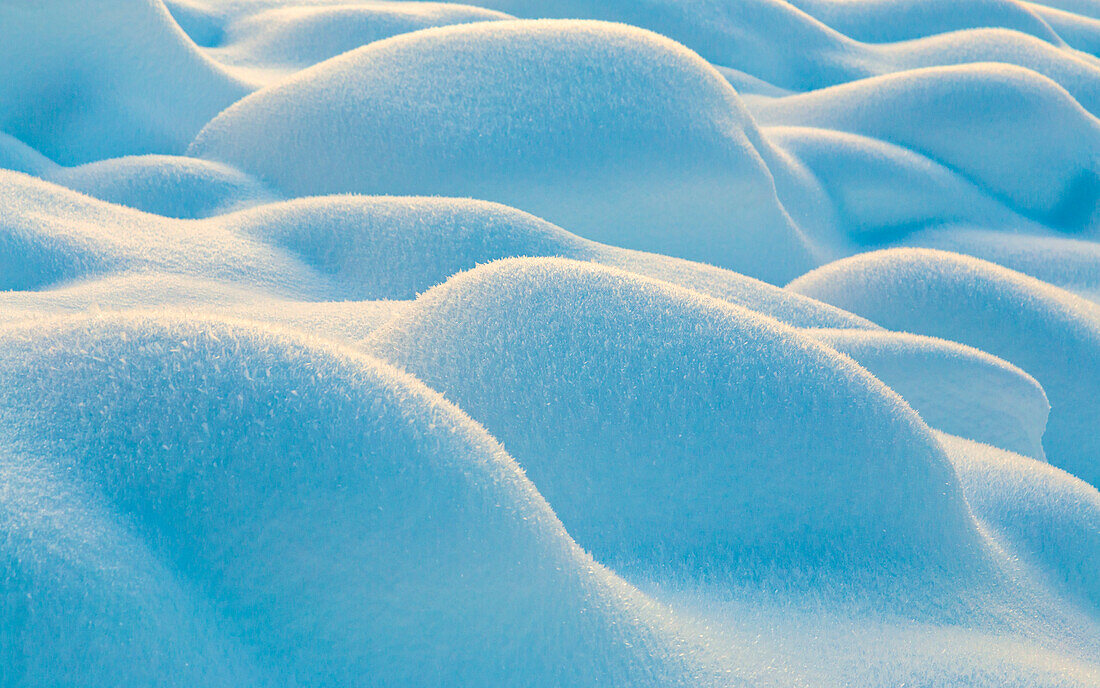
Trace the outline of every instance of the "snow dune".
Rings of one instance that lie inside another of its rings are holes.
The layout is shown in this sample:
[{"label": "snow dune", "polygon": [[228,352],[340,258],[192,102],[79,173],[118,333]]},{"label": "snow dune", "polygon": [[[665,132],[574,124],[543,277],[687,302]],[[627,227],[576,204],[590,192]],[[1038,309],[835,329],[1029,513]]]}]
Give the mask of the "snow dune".
[{"label": "snow dune", "polygon": [[1098,0],[474,0],[470,3],[342,0],[13,0],[0,4],[0,688],[85,685],[178,686],[951,686],[1090,687],[1100,685],[1100,9]]},{"label": "snow dune", "polygon": [[[949,167],[1023,213],[1060,230],[1080,231],[1093,224],[1099,190],[1094,151],[1100,134],[1100,124],[1058,84],[1031,71],[1000,64],[981,64],[925,69],[866,80],[782,99],[754,110],[762,124],[804,126],[849,132],[905,147]],[[869,99],[876,104],[872,109],[863,105]]]},{"label": "snow dune", "polygon": [[[179,682],[191,675],[204,684],[242,675],[244,684],[280,683],[319,676],[347,685],[368,671],[372,682],[471,685],[523,673],[499,673],[508,666],[583,686],[596,679],[642,685],[705,684],[708,663],[691,661],[694,641],[661,609],[591,561],[567,536],[547,504],[494,439],[457,409],[407,374],[345,349],[259,327],[193,320],[78,317],[3,331],[5,473],[21,474],[28,462],[37,473],[20,475],[4,504],[6,578],[22,623],[3,626],[4,647],[37,637],[42,654],[6,667],[26,684],[62,683],[69,653],[83,654],[101,625],[111,652],[78,674],[80,682]],[[115,633],[99,606],[121,615],[124,630],[132,622],[127,615],[150,615],[137,638],[142,644],[175,641],[192,652],[215,639],[226,661],[150,653],[158,663],[126,660],[143,648],[112,647]],[[68,514],[91,532],[62,550],[40,545]],[[71,586],[83,578],[92,590],[76,608],[59,606],[55,580]],[[134,569],[110,575],[111,550],[100,552],[101,540]],[[163,587],[178,600],[148,598]]]},{"label": "snow dune", "polygon": [[710,262],[775,281],[802,271],[810,262],[808,246],[778,198],[771,172],[753,145],[755,127],[732,89],[703,59],[664,37],[619,25],[567,22],[488,22],[416,32],[373,43],[302,72],[238,102],[205,126],[189,149],[189,154],[231,164],[293,195],[348,192],[381,194],[471,196],[516,206],[596,240]]},{"label": "snow dune", "polygon": [[79,0],[13,0],[0,7],[0,78],[5,86],[0,102],[0,129],[62,164],[75,164],[128,154],[181,152],[203,123],[248,92],[247,86],[226,74],[221,67],[203,55],[178,26],[160,0],[107,0],[96,4],[95,11]]},{"label": "snow dune", "polygon": [[807,334],[852,358],[899,394],[933,427],[1039,459],[1045,459],[1042,443],[1050,406],[1044,390],[1036,380],[1019,368],[986,352],[945,340],[897,332],[846,329],[842,330],[807,330]]},{"label": "snow dune", "polygon": [[1095,361],[1100,360],[1100,306],[1021,273],[973,258],[925,249],[899,249],[863,254],[818,269],[791,283],[788,288],[868,317],[889,328],[942,337],[974,346],[1013,362],[1034,375],[1050,399],[1051,413],[1043,441],[1048,460],[1093,484],[1100,483],[1100,435],[1094,432],[1100,413],[1096,391],[1100,381]]},{"label": "snow dune", "polygon": [[[598,556],[630,566],[641,553],[645,568],[693,562],[706,571],[743,576],[777,567],[854,566],[866,551],[911,562],[925,555],[954,559],[965,544],[965,507],[955,491],[943,488],[954,479],[930,433],[904,403],[847,359],[756,313],[615,270],[560,260],[501,261],[455,277],[418,298],[413,307],[387,323],[366,342],[367,349],[398,364],[457,402],[510,448],[581,544]],[[937,521],[928,523],[925,508],[938,513]]]}]

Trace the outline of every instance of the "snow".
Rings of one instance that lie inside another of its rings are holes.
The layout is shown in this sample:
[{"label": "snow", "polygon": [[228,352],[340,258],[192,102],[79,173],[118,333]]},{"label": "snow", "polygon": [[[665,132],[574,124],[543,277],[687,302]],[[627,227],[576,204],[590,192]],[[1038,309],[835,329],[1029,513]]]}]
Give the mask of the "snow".
[{"label": "snow", "polygon": [[[31,519],[7,516],[3,560],[16,576],[5,576],[21,623],[4,625],[5,646],[52,631],[63,631],[34,661],[15,665],[16,682],[61,684],[66,674],[49,670],[48,658],[71,672],[66,651],[78,656],[92,648],[64,632],[87,621],[103,623],[95,605],[133,615],[154,604],[153,630],[169,635],[163,640],[137,628],[139,641],[164,643],[180,635],[179,647],[194,651],[211,636],[229,638],[230,661],[187,666],[188,655],[159,657],[160,671],[143,661],[126,663],[127,647],[114,662],[84,668],[80,681],[179,681],[178,670],[229,686],[222,673],[240,663],[249,683],[271,684],[318,676],[347,685],[365,672],[381,683],[478,685],[502,666],[524,666],[536,676],[554,671],[564,685],[597,680],[689,685],[706,676],[707,664],[687,656],[695,640],[620,579],[595,564],[571,541],[549,507],[512,460],[484,430],[417,380],[353,351],[256,326],[193,319],[77,317],[4,330],[2,371],[5,444],[45,473],[6,484],[5,512],[36,507]],[[35,542],[70,509],[96,536],[71,543],[72,551],[56,552]],[[86,607],[58,609],[50,579],[84,577],[109,589],[81,600]],[[174,628],[175,619],[193,620],[191,608],[173,609],[156,595],[159,587],[198,601],[214,627]],[[137,570],[105,574],[101,538]],[[51,472],[78,488],[57,498]],[[48,600],[42,609],[18,602],[23,596]],[[562,643],[548,628],[587,642]],[[21,473],[19,460],[4,460],[6,471]],[[43,509],[62,511],[39,524]],[[162,564],[161,570],[142,570],[149,559]],[[126,594],[121,606],[108,596]]]},{"label": "snow", "polygon": [[301,72],[241,100],[205,126],[189,149],[189,155],[231,164],[296,196],[349,192],[375,194],[468,196],[513,205],[595,240],[712,263],[776,282],[809,266],[809,248],[779,200],[771,173],[752,143],[756,128],[726,81],[697,55],[659,35],[611,23],[563,21],[559,22],[487,22],[425,30],[373,43]]},{"label": "snow", "polygon": [[200,52],[176,24],[160,0],[102,0],[91,13],[81,0],[13,0],[0,7],[0,21],[4,40],[0,42],[0,81],[5,87],[0,102],[0,129],[61,164],[76,164],[129,154],[181,152],[203,123],[246,93],[248,88]]},{"label": "snow", "polygon": [[1100,448],[1100,435],[1093,432],[1100,408],[1096,391],[1100,386],[1100,370],[1093,364],[1100,359],[1100,306],[1026,275],[977,259],[929,249],[897,249],[863,254],[824,266],[794,281],[788,288],[860,314],[890,329],[935,336],[974,346],[1018,365],[1036,378],[1050,399],[1051,411],[1043,443],[1050,462],[1093,484],[1100,483],[1100,464],[1095,460]]},{"label": "snow", "polygon": [[1003,64],[980,63],[971,65],[928,68],[874,78],[781,99],[757,107],[754,113],[762,124],[832,129],[870,137],[913,150],[956,171],[1026,215],[1065,230],[1081,230],[1094,221],[1098,193],[1096,159],[1091,152],[1100,140],[1100,124],[1061,85],[1032,71]]},{"label": "snow", "polygon": [[280,7],[278,3],[252,2],[217,8],[220,13],[232,16],[222,31],[218,45],[207,53],[224,64],[287,74],[383,38],[432,27],[512,18],[505,14],[479,8],[441,3],[376,2],[364,5],[325,5]]},{"label": "snow", "polygon": [[[411,308],[385,324],[367,340],[366,349],[401,366],[460,405],[506,445],[552,503],[572,535],[599,558],[645,569],[691,563],[709,575],[752,576],[775,567],[789,573],[833,566],[858,566],[868,552],[881,560],[955,557],[966,543],[965,509],[943,455],[918,417],[886,387],[838,354],[759,314],[621,271],[558,259],[499,261],[457,276],[418,298]],[[935,523],[928,523],[926,508],[939,513]],[[625,471],[633,476],[628,486],[620,478]]]},{"label": "snow", "polygon": [[227,166],[179,156],[146,155],[111,159],[89,163],[75,167],[58,169],[51,174],[39,175],[53,182],[99,199],[167,217],[186,218],[208,217],[274,199],[274,194],[253,178]]},{"label": "snow", "polygon": [[10,0],[0,3],[0,686],[499,686],[1092,688],[1100,682],[1100,0],[117,0]]},{"label": "snow", "polygon": [[1083,598],[1095,606],[1100,598],[1100,495],[1094,487],[1052,466],[956,437],[944,436],[943,446],[953,457],[970,504],[978,518],[996,533],[1021,558],[1030,560],[1070,594]]},{"label": "snow", "polygon": [[903,397],[930,426],[1039,459],[1045,459],[1042,440],[1050,407],[1046,394],[1038,382],[1022,369],[983,351],[945,340],[897,332],[845,329],[841,330],[809,330],[805,332],[840,352],[848,355]]}]

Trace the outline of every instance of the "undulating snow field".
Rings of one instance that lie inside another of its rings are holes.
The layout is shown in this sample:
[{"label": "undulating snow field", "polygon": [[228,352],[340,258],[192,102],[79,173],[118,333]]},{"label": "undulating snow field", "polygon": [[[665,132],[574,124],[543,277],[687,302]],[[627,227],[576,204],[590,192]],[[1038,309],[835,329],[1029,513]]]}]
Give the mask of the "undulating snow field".
[{"label": "undulating snow field", "polygon": [[0,0],[0,688],[144,686],[626,687],[1100,687],[1100,226],[1100,0],[486,0],[480,5],[342,0]]}]

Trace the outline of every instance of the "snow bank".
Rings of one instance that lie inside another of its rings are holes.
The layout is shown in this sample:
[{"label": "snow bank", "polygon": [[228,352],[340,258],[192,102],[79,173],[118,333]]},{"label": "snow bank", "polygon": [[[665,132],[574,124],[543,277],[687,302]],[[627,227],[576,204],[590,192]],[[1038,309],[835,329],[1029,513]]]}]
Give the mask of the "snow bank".
[{"label": "snow bank", "polygon": [[180,218],[200,218],[224,213],[243,207],[273,200],[273,194],[256,180],[226,165],[186,157],[148,155],[108,159],[70,168],[56,168],[53,173],[40,175],[53,182],[106,201],[164,216]]},{"label": "snow bank", "polygon": [[1026,275],[984,261],[946,252],[921,249],[900,249],[863,254],[824,266],[794,281],[788,288],[872,319],[887,328],[940,337],[977,347],[1019,366],[1042,384],[1052,406],[1043,445],[1050,462],[1095,485],[1100,483],[1100,434],[1094,432],[1100,408],[1095,390],[1100,389],[1100,370],[1095,363],[1100,357],[1100,306]]},{"label": "snow bank", "polygon": [[225,4],[211,10],[223,16],[217,44],[208,44],[210,56],[225,64],[291,73],[372,42],[400,34],[427,28],[482,21],[510,19],[509,15],[480,8],[447,3],[387,2],[324,4],[292,4],[268,2]]},{"label": "snow bank", "polygon": [[252,285],[279,293],[322,294],[327,286],[301,264],[264,245],[240,237],[211,223],[174,220],[99,201],[21,173],[0,171],[0,289],[38,289],[75,280],[119,272],[164,271]]},{"label": "snow bank", "polygon": [[949,465],[924,424],[896,395],[849,360],[773,320],[735,306],[617,270],[567,260],[529,259],[496,262],[457,276],[420,297],[411,308],[383,326],[365,343],[367,349],[400,365],[452,399],[500,439],[555,508],[572,535],[601,560],[640,570],[687,569],[686,573],[752,578],[779,571],[779,579],[882,566],[889,560],[900,567],[953,566],[968,559],[969,523]]},{"label": "snow bank", "polygon": [[[656,605],[593,563],[566,535],[553,513],[499,445],[466,416],[408,375],[347,350],[258,328],[198,320],[80,317],[0,332],[2,472],[19,474],[0,494],[0,517],[6,525],[0,560],[18,623],[0,626],[0,646],[15,654],[15,680],[39,685],[100,684],[108,680],[174,682],[193,676],[205,684],[238,685],[232,662],[210,669],[222,651],[244,664],[246,684],[319,683],[413,685],[590,685],[593,680],[642,686],[713,685],[705,656]],[[36,537],[56,537],[57,520],[71,516],[63,547],[38,545]],[[85,645],[90,630],[105,626],[110,634]],[[120,555],[109,577],[103,569],[111,554]],[[113,647],[133,634],[139,645]],[[75,583],[78,604],[67,607]]]},{"label": "snow bank", "polygon": [[771,281],[792,277],[809,263],[809,249],[777,197],[774,180],[750,139],[758,134],[729,84],[698,56],[666,38],[637,29],[604,23],[564,21],[560,22],[490,22],[426,30],[379,41],[316,66],[241,100],[205,126],[189,150],[192,155],[229,163],[295,196],[349,191],[372,194],[466,196],[501,202],[528,211],[589,239],[713,263]]},{"label": "snow bank", "polygon": [[[763,129],[768,139],[806,166],[821,183],[834,206],[845,237],[838,248],[846,253],[892,241],[911,241],[910,233],[931,225],[966,222],[992,227],[1032,228],[1036,224],[1009,209],[1001,200],[955,171],[912,150],[877,139],[831,129],[797,126],[774,126]],[[873,101],[866,99],[863,108]]]},{"label": "snow bank", "polygon": [[1041,440],[1047,421],[1049,403],[1043,390],[1035,379],[1015,366],[979,350],[944,340],[896,332],[856,330],[805,330],[807,334],[852,358],[905,399],[929,425],[946,432],[1002,447],[1027,456],[1044,459]]},{"label": "snow bank", "polygon": [[1030,217],[1066,230],[1080,230],[1093,224],[1100,191],[1100,167],[1092,152],[1100,143],[1100,124],[1057,84],[1031,71],[1000,64],[979,64],[963,66],[923,69],[866,80],[758,105],[753,114],[763,123],[771,125],[807,126],[845,131],[882,140],[916,151],[950,168]]},{"label": "snow bank", "polygon": [[92,13],[81,0],[13,0],[0,6],[0,96],[0,128],[61,164],[73,164],[137,153],[180,153],[205,122],[246,93],[248,89],[203,55],[181,30],[159,0],[100,0]]},{"label": "snow bank", "polygon": [[1100,611],[1100,495],[1094,487],[1050,465],[960,438],[941,436],[941,442],[952,459],[969,502],[976,515],[1017,556],[1042,569],[1058,588],[1083,599],[1095,612]]}]

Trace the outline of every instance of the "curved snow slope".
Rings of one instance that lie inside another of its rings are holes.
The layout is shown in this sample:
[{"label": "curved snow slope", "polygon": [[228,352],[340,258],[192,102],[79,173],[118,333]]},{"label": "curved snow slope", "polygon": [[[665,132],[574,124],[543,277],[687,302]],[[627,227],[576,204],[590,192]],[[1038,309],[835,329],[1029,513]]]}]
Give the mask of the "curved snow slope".
[{"label": "curved snow slope", "polygon": [[475,4],[378,0],[0,0],[0,688],[51,686],[763,686],[954,686],[1096,688],[1100,679],[1100,180],[1100,0],[473,0]]},{"label": "curved snow slope", "polygon": [[875,43],[902,41],[971,28],[999,27],[1033,35],[1055,45],[1063,45],[1062,40],[1042,18],[1040,14],[1025,3],[1012,0],[863,0],[856,2],[841,0],[786,0],[792,5],[811,15],[836,30],[856,40]]},{"label": "curved snow slope", "polygon": [[288,73],[307,67],[372,42],[400,34],[433,27],[484,21],[511,19],[509,15],[472,6],[426,2],[387,2],[324,4],[304,4],[265,2],[225,4],[209,10],[223,16],[217,44],[207,43],[209,55],[218,61],[235,66],[252,67]]},{"label": "curved snow slope", "polygon": [[378,326],[408,306],[408,301],[373,300],[369,301],[300,301],[277,297],[268,292],[240,285],[166,273],[141,273],[101,278],[38,291],[0,291],[0,323],[39,319],[53,315],[82,313],[92,311],[100,313],[124,311],[160,312],[167,310],[181,316],[217,317],[256,321],[298,330],[329,339],[353,344],[365,338]]},{"label": "curved snow slope", "polygon": [[198,600],[102,502],[102,498],[45,462],[5,445],[0,451],[0,526],[5,534],[0,544],[0,579],[5,596],[4,622],[0,627],[0,659],[4,665],[4,686],[144,685],[181,686],[252,686],[260,684],[240,647],[217,627],[213,610]]},{"label": "curved snow slope", "polygon": [[821,303],[731,271],[661,255],[622,249],[585,240],[534,216],[500,204],[466,199],[411,197],[330,196],[271,204],[218,219],[221,224],[242,235],[286,251],[342,287],[343,298],[412,298],[454,274],[496,259],[525,256],[557,256],[601,263],[676,284],[759,311],[798,326],[878,328],[870,322]]},{"label": "curved snow slope", "polygon": [[520,259],[493,263],[456,276],[420,297],[412,307],[374,332],[365,348],[399,364],[460,405],[506,445],[559,514],[570,533],[599,559],[645,570],[678,569],[744,578],[763,577],[777,571],[790,578],[849,568],[866,572],[883,565],[955,567],[970,560],[973,535],[949,465],[926,427],[902,400],[849,360],[767,317],[690,291],[606,267],[558,259]]},{"label": "curved snow slope", "polygon": [[327,286],[303,264],[266,246],[237,235],[213,223],[174,220],[99,201],[20,173],[0,171],[0,289],[32,290],[79,279],[122,272],[145,271],[174,272],[209,279],[241,282],[280,293],[319,294]]},{"label": "curved snow slope", "polygon": [[1100,123],[1056,83],[1033,72],[1008,65],[976,64],[963,66],[916,70],[862,81],[760,104],[753,113],[763,124],[814,127],[839,130],[879,139],[917,152],[948,167],[1026,215],[1050,225],[1075,232],[1094,225],[1100,191],[1100,163],[1094,153],[1100,145]]},{"label": "curved snow slope", "polygon": [[0,132],[0,176],[7,171],[23,172],[108,202],[168,217],[187,218],[207,217],[274,200],[274,194],[258,181],[227,165],[183,156],[155,155],[129,156],[107,159],[71,167],[58,165],[17,139]]},{"label": "curved snow slope", "polygon": [[824,266],[794,281],[787,288],[873,319],[887,328],[940,337],[974,346],[1011,362],[1035,377],[1046,393],[1052,406],[1043,444],[1050,462],[1089,482],[1100,485],[1100,433],[1096,432],[1100,403],[1096,392],[1100,387],[1100,306],[1023,274],[984,261],[946,252],[922,249],[899,249],[862,254]]},{"label": "curved snow slope", "polygon": [[[706,60],[787,90],[808,91],[873,76],[918,68],[987,61],[1005,62],[1037,71],[1083,93],[1092,106],[1097,104],[1096,72],[1100,64],[1094,57],[1068,48],[1049,23],[1020,3],[1007,0],[875,0],[871,2],[816,0],[724,0],[716,2],[665,0],[487,0],[481,5],[525,17],[562,17],[596,19],[628,23],[666,35],[701,54]],[[1063,17],[1062,26],[1069,28],[1077,42],[1092,43],[1094,30],[1083,17]],[[862,41],[893,41],[893,43],[871,45]],[[889,12],[890,22],[882,19]]]},{"label": "curved snow slope", "polygon": [[1053,7],[1031,3],[1027,3],[1029,7],[1036,15],[1040,17],[1068,44],[1074,48],[1093,55],[1100,54],[1100,18],[1100,14],[1095,13],[1091,16],[1086,16]]},{"label": "curved snow slope", "polygon": [[0,131],[0,169],[20,172],[33,175],[42,175],[56,168],[57,165],[37,151],[14,137]]},{"label": "curved snow slope", "polygon": [[846,330],[805,330],[807,334],[852,358],[899,394],[931,427],[1040,459],[1044,458],[1041,441],[1048,417],[1049,403],[1043,390],[1035,379],[1015,366],[979,350],[943,340],[897,332]]},{"label": "curved snow slope", "polygon": [[371,194],[467,196],[502,202],[533,213],[590,239],[709,262],[775,282],[811,264],[809,248],[779,201],[772,175],[751,140],[759,135],[730,85],[701,58],[667,38],[627,26],[579,21],[501,21],[431,29],[379,41],[306,70],[238,102],[207,125],[191,145],[190,154],[229,163],[294,196],[350,191]]},{"label": "curved snow slope", "polygon": [[[912,241],[912,233],[928,226],[949,223],[971,223],[990,227],[1025,228],[1034,231],[1046,231],[1042,227],[1013,211],[983,188],[946,166],[914,151],[879,139],[828,129],[797,126],[770,126],[763,130],[768,139],[806,166],[822,185],[835,208],[839,225],[846,234],[847,252],[855,252],[869,245],[878,247],[889,241]],[[866,107],[872,100],[868,99],[862,103]]]},{"label": "curved snow slope", "polygon": [[[343,300],[410,299],[458,272],[495,259],[531,255],[561,256],[603,263],[678,284],[746,306],[800,327],[878,328],[862,318],[743,275],[697,263],[598,244],[576,236],[531,215],[499,204],[464,199],[343,196],[301,199],[258,206],[248,210],[199,221],[174,220],[101,202],[19,173],[0,171],[0,289],[38,289],[120,273],[170,273],[225,282],[304,300],[331,298]],[[220,199],[197,194],[189,199],[193,205]],[[99,304],[112,308],[110,298]]]},{"label": "curved snow slope", "polygon": [[11,648],[4,677],[28,685],[100,685],[146,681],[179,685],[191,678],[205,685],[466,685],[709,685],[706,659],[654,604],[592,562],[568,537],[553,513],[512,460],[483,429],[418,381],[376,360],[329,345],[256,327],[201,320],[80,317],[0,330],[0,474],[13,477],[0,495],[0,514],[5,532],[0,559],[12,615],[0,628],[0,648]]},{"label": "curved snow slope", "polygon": [[77,164],[104,158],[139,153],[180,153],[208,119],[247,93],[248,88],[226,75],[217,64],[204,57],[178,26],[159,0],[101,0],[90,13],[82,0],[11,0],[0,5],[0,82],[5,85],[0,97],[0,128],[61,164]]},{"label": "curved snow slope", "polygon": [[949,225],[942,227],[934,227],[906,238],[910,245],[950,251],[969,255],[1007,267],[1068,290],[1095,301],[1100,301],[1100,245],[1095,240],[1048,236],[1018,235],[964,225]]},{"label": "curved snow slope", "polygon": [[1094,487],[1050,465],[960,438],[941,435],[940,441],[952,459],[969,503],[975,514],[1014,555],[1022,558],[1042,569],[1055,585],[1085,600],[1096,613],[1100,613],[1100,495]]},{"label": "curved snow slope", "polygon": [[270,191],[254,179],[226,165],[186,157],[149,155],[109,159],[70,168],[59,168],[41,177],[56,183],[105,201],[135,208],[162,216],[181,218],[200,218],[224,213],[243,207],[271,201],[275,198]]}]

